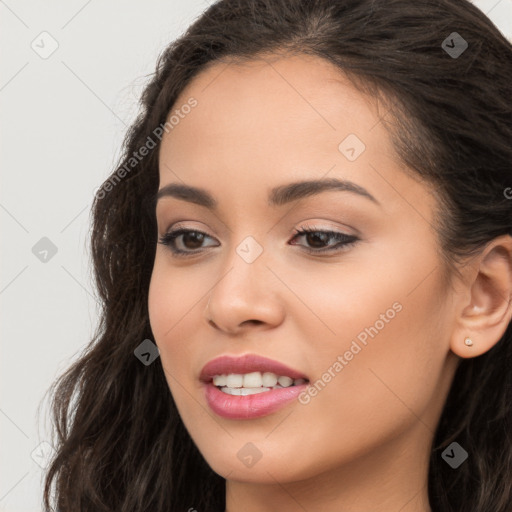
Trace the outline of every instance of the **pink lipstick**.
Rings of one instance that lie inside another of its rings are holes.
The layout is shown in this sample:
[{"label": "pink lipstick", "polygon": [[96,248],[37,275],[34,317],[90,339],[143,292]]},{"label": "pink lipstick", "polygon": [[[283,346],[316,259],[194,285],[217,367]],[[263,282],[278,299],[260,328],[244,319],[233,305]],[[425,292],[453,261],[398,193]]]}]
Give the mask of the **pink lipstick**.
[{"label": "pink lipstick", "polygon": [[309,380],[304,374],[277,361],[253,354],[248,354],[241,356],[222,356],[207,363],[201,371],[200,380],[204,383],[205,395],[206,400],[211,410],[220,416],[231,419],[251,419],[268,415],[282,408],[298,397],[308,384]]}]

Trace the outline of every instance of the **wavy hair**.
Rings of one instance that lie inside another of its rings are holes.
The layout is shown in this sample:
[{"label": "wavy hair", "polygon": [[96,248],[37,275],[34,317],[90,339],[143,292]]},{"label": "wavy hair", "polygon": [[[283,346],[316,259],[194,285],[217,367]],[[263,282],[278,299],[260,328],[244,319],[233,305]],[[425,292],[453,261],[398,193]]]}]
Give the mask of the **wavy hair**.
[{"label": "wavy hair", "polygon": [[[208,466],[181,421],[159,359],[146,367],[133,354],[144,339],[153,339],[148,313],[148,292],[156,248],[155,195],[159,186],[158,157],[160,142],[154,130],[165,125],[180,93],[196,75],[217,62],[235,63],[277,53],[314,55],[335,64],[359,89],[381,99],[389,108],[381,119],[407,172],[433,183],[440,201],[436,226],[441,256],[453,271],[466,256],[476,253],[494,238],[512,231],[512,46],[484,14],[466,0],[221,0],[210,6],[192,25],[163,51],[142,94],[139,115],[127,132],[118,164],[94,198],[90,238],[96,288],[101,305],[100,319],[92,339],[80,356],[50,387],[53,444],[56,450],[44,477],[44,509],[65,512],[112,512],[225,511],[225,480]],[[489,352],[460,362],[433,441],[429,467],[428,491],[431,507],[438,512],[511,512],[512,500],[512,323],[503,336]],[[440,458],[443,450],[455,440],[470,454],[468,460],[455,471]],[[456,31],[469,45],[457,58],[442,43]],[[133,158],[150,138],[157,144],[144,158]]]}]

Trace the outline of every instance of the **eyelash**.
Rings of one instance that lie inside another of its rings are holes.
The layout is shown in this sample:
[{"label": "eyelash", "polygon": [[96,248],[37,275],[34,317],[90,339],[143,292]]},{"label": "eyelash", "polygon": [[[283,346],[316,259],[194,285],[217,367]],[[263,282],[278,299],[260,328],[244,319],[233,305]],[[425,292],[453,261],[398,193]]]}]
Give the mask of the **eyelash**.
[{"label": "eyelash", "polygon": [[[339,252],[347,249],[355,244],[360,239],[353,235],[349,235],[339,232],[327,230],[323,230],[315,227],[306,226],[299,229],[294,230],[295,235],[294,238],[312,233],[317,233],[326,234],[338,241],[336,245],[326,248],[318,249],[304,248],[308,253],[313,254],[332,252]],[[180,228],[165,234],[159,238],[158,243],[167,246],[171,251],[175,257],[188,257],[200,253],[201,249],[193,251],[184,251],[175,247],[175,240],[183,234],[194,233],[198,233],[210,238],[209,235],[199,230]]]}]

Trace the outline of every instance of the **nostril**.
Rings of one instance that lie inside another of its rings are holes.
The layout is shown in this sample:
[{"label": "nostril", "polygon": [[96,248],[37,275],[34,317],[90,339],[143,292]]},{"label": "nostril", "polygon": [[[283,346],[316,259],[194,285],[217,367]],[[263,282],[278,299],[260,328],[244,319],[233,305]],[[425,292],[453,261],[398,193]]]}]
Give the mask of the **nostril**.
[{"label": "nostril", "polygon": [[243,324],[248,323],[254,324],[257,325],[264,323],[263,322],[259,320],[248,320],[244,322],[243,323]]}]

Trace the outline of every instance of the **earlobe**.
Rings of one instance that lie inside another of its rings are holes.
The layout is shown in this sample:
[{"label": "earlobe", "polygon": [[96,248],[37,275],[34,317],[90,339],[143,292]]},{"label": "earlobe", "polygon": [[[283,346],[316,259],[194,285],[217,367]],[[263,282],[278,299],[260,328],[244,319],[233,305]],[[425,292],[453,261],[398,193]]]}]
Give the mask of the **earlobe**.
[{"label": "earlobe", "polygon": [[476,265],[467,268],[468,284],[464,294],[465,303],[462,305],[456,328],[453,332],[450,349],[461,358],[475,357],[483,354],[492,348],[501,339],[512,319],[512,237],[508,235],[503,235],[491,241],[476,259]]}]

